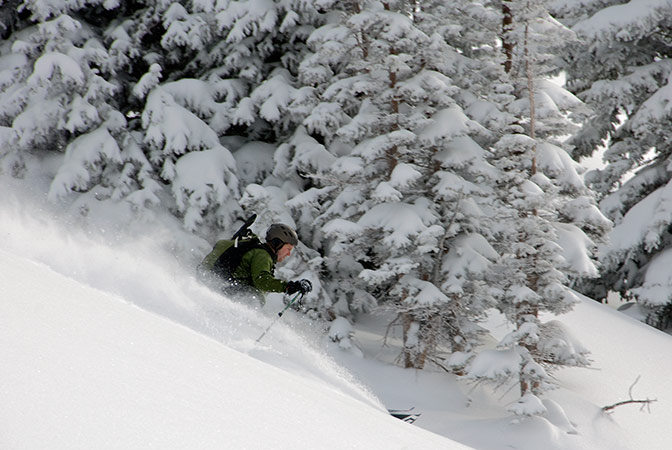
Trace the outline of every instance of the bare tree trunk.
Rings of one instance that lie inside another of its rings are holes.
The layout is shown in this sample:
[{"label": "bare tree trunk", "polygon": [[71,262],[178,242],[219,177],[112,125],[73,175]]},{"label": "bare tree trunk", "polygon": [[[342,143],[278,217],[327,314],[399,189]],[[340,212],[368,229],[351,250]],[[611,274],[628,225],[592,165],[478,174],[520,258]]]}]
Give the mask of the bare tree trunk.
[{"label": "bare tree trunk", "polygon": [[506,73],[510,73],[513,66],[513,56],[514,44],[511,42],[509,34],[513,25],[513,14],[510,6],[511,0],[502,0],[502,11],[503,15],[502,24],[502,47],[505,55],[504,68]]},{"label": "bare tree trunk", "polygon": [[533,153],[531,165],[531,175],[535,175],[537,171],[536,152],[536,114],[535,91],[532,65],[529,47],[529,24],[525,25],[524,43],[525,65],[528,91],[528,95],[530,107],[530,138],[534,141],[533,146]]},{"label": "bare tree trunk", "polygon": [[[399,98],[395,95],[393,95],[391,101],[390,107],[396,121],[393,123],[390,131],[396,131],[400,129],[399,118]],[[390,175],[398,163],[397,159],[398,147],[394,144],[387,152],[387,159]],[[388,87],[392,90],[396,89],[397,85],[397,72],[393,70],[390,70],[388,75],[389,83]],[[399,52],[393,47],[390,50],[390,55],[395,55]]]},{"label": "bare tree trunk", "polygon": [[410,313],[406,312],[402,314],[403,338],[404,368],[414,368],[414,359],[412,354],[410,350],[406,345],[408,341],[409,337],[409,333],[413,320]]},{"label": "bare tree trunk", "polygon": [[[424,323],[418,321],[411,312],[405,312],[401,314],[403,327],[403,347],[404,367],[408,368],[423,369],[427,359],[430,355],[429,353],[433,347],[435,342],[435,337],[432,332],[434,323],[437,318],[436,316]],[[408,346],[409,339],[415,342],[412,348]],[[421,329],[424,332],[420,334]]]}]

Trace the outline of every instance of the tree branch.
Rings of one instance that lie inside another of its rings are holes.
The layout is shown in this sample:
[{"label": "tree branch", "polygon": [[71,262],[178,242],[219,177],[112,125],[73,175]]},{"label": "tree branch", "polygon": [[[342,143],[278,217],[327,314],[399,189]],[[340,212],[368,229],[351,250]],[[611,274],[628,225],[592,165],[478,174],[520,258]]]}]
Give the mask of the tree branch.
[{"label": "tree branch", "polygon": [[637,400],[633,398],[632,392],[634,387],[638,382],[642,375],[639,375],[630,387],[629,390],[629,395],[630,399],[618,402],[611,405],[606,406],[602,407],[602,411],[607,412],[611,411],[617,407],[628,404],[641,404],[641,411],[646,407],[650,413],[650,404],[657,401],[657,399],[641,399]]},{"label": "tree branch", "polygon": [[401,313],[398,313],[396,317],[387,326],[383,341],[383,346],[387,346],[387,342],[388,336],[392,327],[398,322],[401,317]]}]

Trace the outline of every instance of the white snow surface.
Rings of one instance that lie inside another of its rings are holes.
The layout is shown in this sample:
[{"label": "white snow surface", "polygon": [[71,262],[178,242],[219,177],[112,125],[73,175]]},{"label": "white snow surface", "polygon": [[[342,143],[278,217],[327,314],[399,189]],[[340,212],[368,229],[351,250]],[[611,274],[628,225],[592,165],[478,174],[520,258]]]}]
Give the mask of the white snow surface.
[{"label": "white snow surface", "polygon": [[[0,421],[0,446],[3,450],[150,449],[396,449],[647,450],[669,450],[672,389],[671,337],[608,307],[584,298],[571,313],[557,318],[572,335],[593,352],[591,369],[567,369],[555,373],[559,388],[542,397],[543,415],[526,419],[517,418],[508,410],[518,399],[516,388],[495,390],[436,370],[407,370],[391,364],[399,354],[399,335],[394,329],[382,344],[391,318],[381,314],[361,316],[350,331],[352,348],[346,349],[328,340],[326,326],[291,311],[278,320],[260,343],[254,342],[283,308],[279,298],[270,296],[264,308],[224,298],[199,284],[165,248],[164,231],[153,227],[150,235],[122,236],[109,230],[105,239],[49,212],[29,209],[3,189],[4,197],[0,206]],[[635,405],[621,406],[608,416],[599,407],[628,399],[628,389],[641,374],[632,396],[657,400],[647,413]],[[413,408],[420,416],[413,425],[392,418],[384,410]],[[503,318],[493,313],[488,329],[502,331],[492,342],[511,331]]]},{"label": "white snow surface", "polygon": [[259,344],[254,341],[275,318],[282,305],[269,299],[266,309],[234,302],[214,293],[188,276],[176,272],[177,267],[153,260],[148,241],[110,245],[99,242],[83,233],[70,231],[44,217],[36,220],[3,205],[0,209],[0,301],[2,363],[0,369],[0,446],[3,450],[148,449],[432,449],[469,449],[457,442],[393,418],[374,395],[309,339],[322,334],[323,328],[304,323],[301,334],[292,329],[302,324],[298,315],[285,314]]},{"label": "white snow surface", "polygon": [[[338,448],[369,449],[440,448],[461,449],[465,447],[416,427],[403,424],[389,416],[364,396],[358,399],[348,392],[312,377],[263,362],[247,353],[279,352],[284,345],[276,340],[274,349],[263,343],[246,351],[237,350],[153,313],[138,308],[118,296],[82,284],[43,265],[0,250],[3,330],[0,334],[5,362],[0,370],[3,411],[0,415],[3,431],[0,443],[4,449],[205,449],[214,448],[261,449]],[[284,343],[290,348],[301,342]]]}]

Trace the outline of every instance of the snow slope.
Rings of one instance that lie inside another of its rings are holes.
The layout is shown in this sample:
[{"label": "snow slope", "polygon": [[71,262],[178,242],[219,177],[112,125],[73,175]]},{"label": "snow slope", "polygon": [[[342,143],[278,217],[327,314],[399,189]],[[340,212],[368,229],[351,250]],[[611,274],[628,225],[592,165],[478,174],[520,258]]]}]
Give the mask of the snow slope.
[{"label": "snow slope", "polygon": [[[517,422],[506,409],[518,393],[470,385],[445,373],[406,370],[388,364],[399,355],[394,329],[383,346],[389,318],[376,315],[361,318],[354,339],[364,356],[341,351],[324,337],[324,326],[289,311],[258,345],[254,342],[282,308],[278,298],[270,298],[264,309],[227,300],[197,283],[174,257],[169,231],[138,223],[133,239],[97,222],[94,234],[47,211],[26,210],[26,204],[4,196],[0,209],[0,450],[157,449],[407,449],[554,450],[670,450],[672,437],[668,424],[672,421],[671,337],[589,299],[560,319],[592,353],[593,368],[561,370],[555,374],[560,388],[544,397],[548,411],[544,416]],[[634,405],[621,406],[608,416],[599,407],[628,399],[628,389],[640,374],[642,378],[633,389],[634,398],[656,398],[647,414]],[[413,426],[388,416],[384,409],[413,407],[422,414]],[[489,328],[506,334],[509,326],[495,314]]]},{"label": "snow slope", "polygon": [[4,324],[0,329],[0,342],[4,362],[0,368],[0,449],[219,449],[223,448],[242,449],[463,449],[467,447],[392,418],[370,401],[359,400],[324,382],[299,375],[260,361],[182,326],[136,307],[119,297],[84,285],[41,265],[0,250],[0,315]]},{"label": "snow slope", "polygon": [[[544,395],[544,403],[549,411],[544,416],[517,422],[505,408],[517,400],[517,391],[493,390],[487,386],[471,386],[439,373],[409,371],[393,366],[381,367],[380,362],[334,353],[335,358],[359,376],[386,405],[394,408],[412,404],[422,415],[414,424],[481,450],[498,450],[512,448],[523,450],[666,450],[672,449],[672,433],[668,425],[672,419],[672,361],[668,356],[672,350],[672,338],[609,307],[585,298],[571,313],[559,317],[575,337],[590,348],[592,364],[589,369],[565,369],[554,373],[560,388]],[[386,317],[371,317],[356,326],[356,341],[366,354],[375,355],[377,360],[392,361],[399,355],[394,336],[388,337],[386,345],[382,345],[389,321]],[[657,400],[642,411],[639,404],[624,405],[607,414],[601,411],[601,407],[629,399],[629,389],[639,376],[642,376],[632,390],[633,398]],[[504,319],[495,315],[491,319],[490,329],[499,329],[502,336],[510,330]]]}]

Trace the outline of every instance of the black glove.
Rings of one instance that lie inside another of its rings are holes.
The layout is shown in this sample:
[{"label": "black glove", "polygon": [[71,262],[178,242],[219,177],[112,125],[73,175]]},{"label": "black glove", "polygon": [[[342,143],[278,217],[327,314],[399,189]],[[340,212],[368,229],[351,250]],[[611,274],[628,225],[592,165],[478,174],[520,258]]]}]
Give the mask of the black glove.
[{"label": "black glove", "polygon": [[290,295],[299,292],[304,295],[312,290],[312,283],[308,280],[302,279],[298,281],[292,281],[288,282],[286,287],[285,292]]}]

